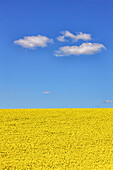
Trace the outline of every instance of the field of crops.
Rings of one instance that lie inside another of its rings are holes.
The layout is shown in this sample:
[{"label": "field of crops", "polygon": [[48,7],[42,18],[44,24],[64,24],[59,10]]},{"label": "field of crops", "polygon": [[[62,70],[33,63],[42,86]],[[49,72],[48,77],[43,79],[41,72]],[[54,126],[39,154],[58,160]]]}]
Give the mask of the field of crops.
[{"label": "field of crops", "polygon": [[0,109],[0,158],[1,164],[0,170],[30,170],[34,169],[39,170],[47,170],[51,169],[60,170],[101,170],[113,170],[113,109],[5,109]]}]

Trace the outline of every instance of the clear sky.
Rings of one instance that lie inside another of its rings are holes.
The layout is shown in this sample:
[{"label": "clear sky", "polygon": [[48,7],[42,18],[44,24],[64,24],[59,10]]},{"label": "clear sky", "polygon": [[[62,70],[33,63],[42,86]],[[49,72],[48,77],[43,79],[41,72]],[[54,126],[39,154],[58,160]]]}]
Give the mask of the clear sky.
[{"label": "clear sky", "polygon": [[113,107],[113,0],[34,0],[0,0],[0,108],[71,108],[104,107]]}]

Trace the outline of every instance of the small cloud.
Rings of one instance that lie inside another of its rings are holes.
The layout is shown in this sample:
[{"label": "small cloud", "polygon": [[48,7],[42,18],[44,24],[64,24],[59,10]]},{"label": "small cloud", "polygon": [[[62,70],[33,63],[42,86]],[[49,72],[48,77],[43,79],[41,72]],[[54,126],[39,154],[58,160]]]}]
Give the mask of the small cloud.
[{"label": "small cloud", "polygon": [[50,94],[50,91],[46,91],[44,92],[42,93],[44,94]]},{"label": "small cloud", "polygon": [[62,56],[77,55],[85,54],[86,55],[90,55],[95,53],[99,51],[103,48],[105,49],[105,46],[103,44],[95,43],[83,43],[79,46],[74,45],[76,46],[66,46],[60,47],[58,51],[55,51],[55,56],[59,56],[57,57]]},{"label": "small cloud", "polygon": [[113,100],[106,100],[105,103],[112,103],[113,101]]},{"label": "small cloud", "polygon": [[69,40],[66,40],[64,36],[59,36],[58,38],[57,36],[57,40],[61,42],[65,42]]},{"label": "small cloud", "polygon": [[59,36],[58,35],[57,40],[62,42],[69,41],[65,38],[69,38],[76,42],[76,41],[80,40],[80,39],[85,41],[90,40],[91,40],[91,35],[89,34],[80,32],[75,35],[68,31],[64,31],[60,33],[63,34]]},{"label": "small cloud", "polygon": [[26,36],[22,39],[16,40],[15,39],[14,44],[22,46],[24,48],[29,48],[33,49],[35,47],[46,47],[48,43],[52,43],[53,41],[53,40],[45,36],[39,35],[35,36]]},{"label": "small cloud", "polygon": [[11,92],[10,95],[14,95],[14,92]]}]

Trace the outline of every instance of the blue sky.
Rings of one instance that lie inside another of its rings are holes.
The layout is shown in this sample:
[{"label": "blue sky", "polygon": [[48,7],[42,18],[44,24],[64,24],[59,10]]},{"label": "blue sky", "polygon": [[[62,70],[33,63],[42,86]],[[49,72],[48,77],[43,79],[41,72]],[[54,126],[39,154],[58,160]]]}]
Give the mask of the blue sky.
[{"label": "blue sky", "polygon": [[91,0],[93,1],[85,0],[33,0],[1,0],[0,3],[0,81],[0,108],[80,108],[95,107],[113,107],[113,21],[113,1],[109,0]]}]

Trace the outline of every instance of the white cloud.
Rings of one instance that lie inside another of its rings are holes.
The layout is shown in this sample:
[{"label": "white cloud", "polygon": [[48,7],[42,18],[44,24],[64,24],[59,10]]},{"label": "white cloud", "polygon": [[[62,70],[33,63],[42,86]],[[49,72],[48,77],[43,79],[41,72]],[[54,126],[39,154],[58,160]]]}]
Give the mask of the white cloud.
[{"label": "white cloud", "polygon": [[58,39],[57,40],[61,42],[64,42],[69,40],[66,40],[64,36],[60,36],[56,38]]},{"label": "white cloud", "polygon": [[44,91],[46,92],[42,92],[45,94],[50,94],[50,91]]},{"label": "white cloud", "polygon": [[62,56],[77,55],[85,54],[88,55],[93,54],[99,51],[103,48],[105,49],[104,45],[103,44],[95,43],[83,43],[79,46],[66,46],[60,47],[58,51],[55,51],[55,56]]},{"label": "white cloud", "polygon": [[106,100],[105,103],[112,103],[113,101],[113,100]]},{"label": "white cloud", "polygon": [[53,41],[53,40],[45,36],[39,35],[35,36],[25,36],[23,39],[15,40],[14,43],[15,44],[19,45],[25,48],[29,48],[40,47],[46,47],[48,43],[52,43]]},{"label": "white cloud", "polygon": [[57,40],[62,42],[69,41],[65,38],[70,38],[74,41],[76,41],[80,39],[85,41],[90,40],[91,40],[91,35],[89,34],[80,32],[75,35],[68,31],[64,31],[60,33],[63,34],[59,36],[58,35]]}]

